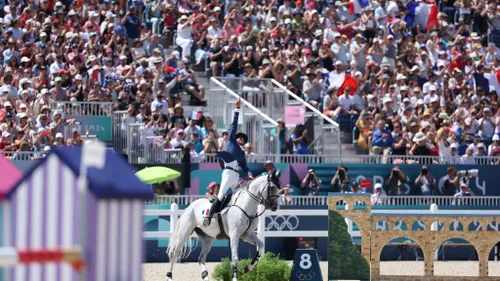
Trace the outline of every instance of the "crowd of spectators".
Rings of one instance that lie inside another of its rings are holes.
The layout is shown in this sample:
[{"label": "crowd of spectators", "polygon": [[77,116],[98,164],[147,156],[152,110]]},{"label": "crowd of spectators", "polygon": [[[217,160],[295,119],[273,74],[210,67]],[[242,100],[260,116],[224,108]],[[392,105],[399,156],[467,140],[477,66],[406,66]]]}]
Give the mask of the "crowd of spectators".
[{"label": "crowd of spectators", "polygon": [[[494,1],[447,0],[434,3],[377,0],[373,1],[346,0],[332,1],[291,0],[243,1],[171,1],[147,0],[143,1],[95,0],[86,1],[26,0],[0,2],[0,105],[1,129],[0,150],[41,150],[52,144],[76,145],[83,142],[78,129],[75,135],[62,135],[61,128],[72,121],[65,118],[66,107],[78,102],[111,102],[114,110],[129,110],[128,119],[146,123],[150,135],[165,136],[164,148],[186,146],[198,153],[211,153],[221,148],[226,140],[210,123],[210,119],[183,112],[181,93],[190,94],[192,104],[206,106],[205,88],[197,82],[193,68],[207,62],[211,75],[248,78],[273,78],[304,99],[351,130],[355,128],[356,141],[364,152],[385,155],[438,155],[451,159],[456,163],[466,163],[474,155],[500,155],[500,110],[498,102],[498,81],[494,84],[500,61],[495,34],[499,34],[500,11]],[[303,125],[288,133],[283,126],[274,133],[279,136],[282,152],[306,154],[310,140]],[[427,27],[418,22],[419,10],[434,4],[439,11],[435,14],[431,11]],[[340,86],[332,77],[351,81],[348,87]],[[254,153],[251,144],[243,144],[250,154]]]}]

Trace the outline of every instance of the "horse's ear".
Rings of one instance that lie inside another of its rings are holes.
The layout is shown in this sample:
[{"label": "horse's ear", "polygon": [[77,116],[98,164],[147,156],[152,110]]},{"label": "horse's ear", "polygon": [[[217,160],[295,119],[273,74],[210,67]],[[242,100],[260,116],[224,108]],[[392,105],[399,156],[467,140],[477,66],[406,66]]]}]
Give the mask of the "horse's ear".
[{"label": "horse's ear", "polygon": [[272,178],[279,180],[280,176],[281,173],[279,169],[275,169],[273,172],[272,176],[274,177]]}]

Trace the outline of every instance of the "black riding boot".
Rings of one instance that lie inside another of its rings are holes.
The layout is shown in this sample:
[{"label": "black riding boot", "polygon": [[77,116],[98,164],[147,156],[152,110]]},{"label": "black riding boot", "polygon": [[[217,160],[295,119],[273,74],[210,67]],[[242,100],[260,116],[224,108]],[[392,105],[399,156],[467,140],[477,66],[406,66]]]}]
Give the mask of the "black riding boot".
[{"label": "black riding boot", "polygon": [[223,203],[217,198],[219,197],[216,197],[214,202],[213,202],[209,212],[208,218],[207,216],[204,221],[203,226],[207,227],[208,226],[211,224],[211,220],[214,215],[215,214],[219,212],[220,212],[221,203]]}]

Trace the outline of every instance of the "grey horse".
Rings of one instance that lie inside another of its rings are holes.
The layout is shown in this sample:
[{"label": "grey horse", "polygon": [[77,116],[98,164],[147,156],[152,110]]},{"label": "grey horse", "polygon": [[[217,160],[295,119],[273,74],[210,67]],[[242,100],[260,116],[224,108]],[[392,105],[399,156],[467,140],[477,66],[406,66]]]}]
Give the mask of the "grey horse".
[{"label": "grey horse", "polygon": [[204,216],[203,215],[203,210],[210,209],[211,203],[206,199],[201,199],[197,200],[188,206],[180,217],[178,221],[174,232],[170,239],[169,247],[167,251],[170,261],[169,269],[167,273],[167,281],[172,281],[172,274],[173,266],[177,258],[181,256],[184,250],[185,243],[193,233],[196,233],[202,244],[202,249],[198,260],[201,267],[201,278],[205,281],[209,280],[208,273],[205,266],[206,259],[209,252],[215,239],[229,239],[230,243],[232,258],[232,281],[237,281],[238,249],[238,244],[240,238],[247,242],[257,246],[257,251],[250,265],[245,268],[246,273],[250,272],[256,265],[262,254],[263,243],[258,237],[255,231],[257,227],[259,217],[265,210],[269,209],[275,211],[279,209],[280,171],[275,169],[270,175],[258,177],[252,181],[247,189],[241,189],[236,191],[232,198],[228,208],[223,209],[221,213],[223,228],[222,232],[216,215],[209,227],[203,227]]}]

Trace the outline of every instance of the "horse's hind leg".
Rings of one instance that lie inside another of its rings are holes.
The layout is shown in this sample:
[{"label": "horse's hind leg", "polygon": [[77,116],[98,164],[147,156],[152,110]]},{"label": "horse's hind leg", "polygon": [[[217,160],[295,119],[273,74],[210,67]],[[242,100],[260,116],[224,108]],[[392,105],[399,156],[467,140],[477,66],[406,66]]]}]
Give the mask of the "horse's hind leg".
[{"label": "horse's hind leg", "polygon": [[264,244],[260,239],[255,232],[251,232],[241,238],[246,242],[251,244],[256,245],[257,249],[256,253],[250,264],[245,267],[244,272],[246,273],[250,273],[254,268],[257,264],[259,260],[262,256],[263,255],[262,251]]},{"label": "horse's hind leg", "polygon": [[209,279],[207,270],[205,264],[209,252],[210,252],[213,242],[216,239],[205,234],[197,233],[199,238],[200,238],[202,245],[202,249],[198,260],[201,267],[201,277],[203,281],[208,281]]}]

